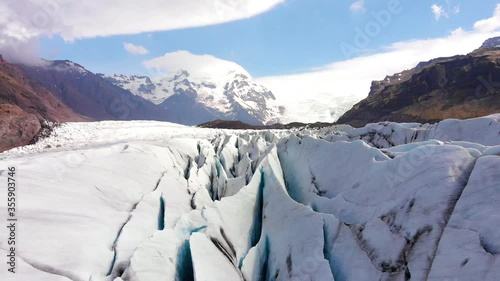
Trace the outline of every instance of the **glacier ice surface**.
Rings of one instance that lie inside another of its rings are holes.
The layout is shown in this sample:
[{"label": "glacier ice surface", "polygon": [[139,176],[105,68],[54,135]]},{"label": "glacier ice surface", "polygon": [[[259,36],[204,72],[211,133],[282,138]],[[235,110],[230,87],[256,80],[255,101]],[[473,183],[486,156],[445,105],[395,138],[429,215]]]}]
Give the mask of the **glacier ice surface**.
[{"label": "glacier ice surface", "polygon": [[[16,275],[0,270],[0,280],[144,281],[155,280],[353,280],[500,280],[500,218],[498,211],[500,204],[500,114],[462,121],[450,119],[434,124],[403,124],[384,122],[359,128],[342,125],[319,129],[306,128],[294,130],[246,131],[193,128],[168,123],[139,121],[124,122],[66,123],[57,128],[51,136],[34,145],[13,149],[0,155],[0,171],[14,165],[18,171],[19,224]],[[0,230],[0,253],[6,256],[7,228]],[[6,213],[6,201],[0,201],[0,212]],[[0,176],[4,182],[8,173],[1,172]]]}]

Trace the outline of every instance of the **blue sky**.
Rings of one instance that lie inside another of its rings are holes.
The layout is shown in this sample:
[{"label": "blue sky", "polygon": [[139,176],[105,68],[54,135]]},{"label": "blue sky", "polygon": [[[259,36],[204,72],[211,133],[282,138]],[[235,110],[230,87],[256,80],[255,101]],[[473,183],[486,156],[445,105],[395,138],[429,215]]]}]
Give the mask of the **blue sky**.
[{"label": "blue sky", "polygon": [[[309,69],[347,59],[341,49],[342,43],[352,44],[357,28],[362,30],[374,19],[373,12],[387,10],[388,1],[365,0],[362,10],[352,10],[351,5],[356,1],[340,0],[288,0],[268,11],[250,18],[217,25],[156,32],[149,32],[133,35],[115,35],[104,37],[77,39],[71,42],[66,42],[58,35],[40,37],[41,56],[48,59],[69,59],[79,63],[94,72],[133,74],[147,74],[142,62],[177,50],[186,50],[195,54],[208,54],[240,64],[255,77],[300,73]],[[384,47],[396,42],[443,37],[458,28],[471,29],[476,21],[490,17],[498,1],[485,0],[479,5],[477,1],[467,0],[431,1],[399,0],[403,12],[392,16],[390,23],[375,36],[370,38],[370,43],[362,49],[365,55],[374,54],[381,51]],[[150,52],[145,55],[132,55],[122,47],[125,42],[143,46]],[[444,14],[437,20],[431,9],[432,4],[444,8]],[[129,24],[134,26],[134,21],[131,17]]]}]

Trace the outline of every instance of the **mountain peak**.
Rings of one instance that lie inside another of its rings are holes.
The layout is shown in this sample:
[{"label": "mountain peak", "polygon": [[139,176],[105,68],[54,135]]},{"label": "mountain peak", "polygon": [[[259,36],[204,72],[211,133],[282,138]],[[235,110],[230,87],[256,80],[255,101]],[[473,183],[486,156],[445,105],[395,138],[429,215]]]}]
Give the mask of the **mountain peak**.
[{"label": "mountain peak", "polygon": [[89,71],[82,66],[81,65],[69,60],[57,60],[51,61],[45,60],[45,62],[47,62],[49,68],[54,68],[61,71],[75,71],[81,74],[87,74]]},{"label": "mountain peak", "polygon": [[190,77],[190,73],[187,70],[181,69],[179,70],[178,70],[176,74],[173,76],[172,80],[178,80],[182,78],[186,78]]},{"label": "mountain peak", "polygon": [[500,37],[494,37],[489,39],[488,39],[481,45],[480,49],[487,49],[500,47]]}]

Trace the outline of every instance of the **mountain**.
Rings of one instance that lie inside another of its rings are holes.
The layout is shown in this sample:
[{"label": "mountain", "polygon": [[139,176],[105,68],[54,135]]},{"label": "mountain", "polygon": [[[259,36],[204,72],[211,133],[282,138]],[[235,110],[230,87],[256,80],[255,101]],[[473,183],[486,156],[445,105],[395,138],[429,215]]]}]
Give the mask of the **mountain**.
[{"label": "mountain", "polygon": [[[273,93],[261,85],[255,83],[249,73],[241,67],[231,64],[230,67],[206,75],[194,74],[186,70],[180,70],[174,75],[168,77],[154,78],[144,76],[110,75],[98,74],[102,77],[116,85],[131,92],[168,110],[180,118],[187,115],[204,114],[197,124],[217,119],[236,120],[254,125],[271,124],[279,121],[279,117],[283,112],[284,108],[279,106]],[[179,122],[185,124],[187,122]]]},{"label": "mountain", "polygon": [[500,37],[493,37],[495,38],[491,38],[485,41],[480,48],[481,49],[488,49],[493,48],[500,47]]},{"label": "mountain", "polygon": [[155,83],[153,80],[147,76],[113,74],[115,75],[107,75],[100,73],[97,74],[115,85],[129,91],[135,95],[139,96],[156,104],[161,104],[164,100],[172,95],[172,89],[169,84],[165,86],[161,81],[161,79],[156,79]]},{"label": "mountain", "polygon": [[27,76],[36,81],[54,93],[65,103],[76,112],[96,120],[150,120],[169,121],[173,118],[166,111],[150,102],[135,96],[128,91],[116,86],[99,76],[87,70],[82,66],[71,61],[67,60],[58,60],[54,61],[47,61],[38,65],[18,65]]},{"label": "mountain", "polygon": [[368,97],[353,106],[353,108],[340,117],[337,123],[342,123],[360,127],[372,122],[385,121],[410,122],[432,122],[449,118],[466,119],[500,112],[500,48],[496,47],[500,38],[492,38],[484,43],[482,47],[466,55],[444,58],[440,58],[418,64],[415,68],[386,77],[383,81],[374,81]]},{"label": "mountain", "polygon": [[82,121],[87,119],[76,114],[54,94],[35,81],[25,75],[18,66],[9,63],[3,60],[0,55],[0,102],[15,105],[28,113],[33,114],[40,120],[45,119],[51,121],[61,122],[74,121]]},{"label": "mountain", "polygon": [[151,120],[166,121],[189,125],[195,125],[219,119],[230,120],[237,120],[254,125],[276,123],[284,109],[278,106],[274,95],[264,87],[255,83],[247,72],[241,67],[226,68],[222,71],[216,71],[214,75],[204,76],[194,75],[184,70],[171,77],[155,79],[144,76],[132,76],[118,75],[108,76],[101,74],[95,74],[78,64],[68,60],[57,60],[55,61],[44,61],[37,65],[18,65],[24,74],[45,87],[76,112],[96,120]]},{"label": "mountain", "polygon": [[[13,237],[24,246],[14,248],[0,247],[0,256],[16,255],[16,274],[0,269],[0,280],[13,281],[181,281],[200,280],[223,281],[371,281],[375,280],[392,281],[500,281],[500,217],[498,213],[500,206],[500,114],[467,120],[445,120],[435,124],[378,123],[355,129],[347,125],[314,129],[271,131],[231,131],[189,127],[163,122],[137,121],[118,122],[66,123],[56,128],[54,134],[34,145],[0,154],[0,181],[6,183],[16,176],[22,184],[15,195],[21,199],[22,208],[16,215],[22,229]],[[6,169],[16,167],[19,172],[15,176]]]},{"label": "mountain", "polygon": [[0,56],[0,152],[14,147],[28,144],[40,130],[44,120],[57,122],[80,121],[88,120],[73,111],[55,95],[39,84],[25,76],[18,67],[3,60]]}]

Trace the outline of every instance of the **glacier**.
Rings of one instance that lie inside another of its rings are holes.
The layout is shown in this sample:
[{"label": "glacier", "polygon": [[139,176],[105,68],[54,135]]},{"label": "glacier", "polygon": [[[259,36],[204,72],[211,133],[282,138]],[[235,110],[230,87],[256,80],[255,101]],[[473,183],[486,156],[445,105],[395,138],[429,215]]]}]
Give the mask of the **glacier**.
[{"label": "glacier", "polygon": [[[19,225],[16,275],[1,269],[0,280],[124,281],[177,280],[217,281],[254,280],[328,281],[409,280],[500,280],[500,114],[467,120],[447,120],[434,124],[380,122],[360,128],[338,125],[319,129],[305,128],[289,130],[250,131],[197,128],[162,122],[140,121],[111,121],[87,123],[63,123],[50,136],[33,145],[17,148],[0,154],[0,176],[5,183],[7,166],[15,166],[18,172]],[[7,256],[7,229],[0,228],[0,255]],[[7,214],[6,200],[1,200],[0,212]]]}]

